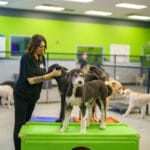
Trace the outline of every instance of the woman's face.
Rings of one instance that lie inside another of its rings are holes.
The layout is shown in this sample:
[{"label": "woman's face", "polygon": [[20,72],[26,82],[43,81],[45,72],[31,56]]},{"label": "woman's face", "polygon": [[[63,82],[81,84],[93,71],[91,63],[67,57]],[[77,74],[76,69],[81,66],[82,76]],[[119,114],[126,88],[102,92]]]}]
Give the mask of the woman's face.
[{"label": "woman's face", "polygon": [[46,46],[44,41],[41,41],[40,46],[37,47],[36,51],[35,52],[37,56],[38,54],[38,56],[43,54],[45,49],[45,45]]}]

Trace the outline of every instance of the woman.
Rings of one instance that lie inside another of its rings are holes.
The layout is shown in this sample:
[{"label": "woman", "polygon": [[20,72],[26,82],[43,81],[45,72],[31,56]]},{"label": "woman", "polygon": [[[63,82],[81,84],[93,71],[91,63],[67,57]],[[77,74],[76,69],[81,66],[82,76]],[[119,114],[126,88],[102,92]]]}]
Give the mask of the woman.
[{"label": "woman", "polygon": [[16,85],[14,91],[14,97],[15,115],[14,136],[14,140],[15,150],[20,150],[21,148],[21,141],[18,136],[21,126],[26,123],[25,122],[30,120],[33,111],[36,103],[40,96],[43,81],[50,80],[53,76],[57,76],[61,75],[61,71],[59,70],[54,71],[50,73],[46,74],[45,61],[45,59],[43,53],[44,53],[46,48],[47,48],[47,43],[45,39],[42,35],[38,35],[34,35],[29,43],[28,47],[26,51],[23,55],[20,62],[20,70],[19,77],[16,83]]}]

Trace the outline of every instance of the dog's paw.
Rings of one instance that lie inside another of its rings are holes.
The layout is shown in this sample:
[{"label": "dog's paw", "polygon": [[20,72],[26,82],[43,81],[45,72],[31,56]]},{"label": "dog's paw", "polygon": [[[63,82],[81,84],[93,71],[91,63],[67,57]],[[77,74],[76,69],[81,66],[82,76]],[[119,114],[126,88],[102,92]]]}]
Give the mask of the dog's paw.
[{"label": "dog's paw", "polygon": [[100,127],[100,129],[104,130],[106,127],[106,125],[105,124],[101,124]]},{"label": "dog's paw", "polygon": [[62,122],[62,119],[61,118],[57,118],[59,119],[55,120],[55,122]]},{"label": "dog's paw", "polygon": [[60,133],[64,133],[65,132],[64,129],[60,128],[62,129],[59,129],[59,131]]},{"label": "dog's paw", "polygon": [[82,134],[86,134],[86,130],[80,130],[81,135]]},{"label": "dog's paw", "polygon": [[86,123],[86,127],[89,127],[90,126],[90,122],[89,121]]}]

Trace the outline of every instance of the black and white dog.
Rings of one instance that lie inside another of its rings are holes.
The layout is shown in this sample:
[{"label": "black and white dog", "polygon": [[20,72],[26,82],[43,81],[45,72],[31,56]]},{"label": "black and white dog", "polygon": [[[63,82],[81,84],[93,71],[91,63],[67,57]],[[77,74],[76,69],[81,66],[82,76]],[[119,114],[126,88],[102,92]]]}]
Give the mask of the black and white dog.
[{"label": "black and white dog", "polygon": [[[67,68],[62,66],[58,64],[52,64],[52,65],[48,67],[48,72],[53,72],[51,71],[60,69],[62,71],[62,75],[60,76],[54,77],[55,81],[56,80],[58,87],[61,99],[61,106],[59,118],[59,119],[55,121],[60,122],[62,122],[64,119],[64,113],[66,101],[65,98],[66,100],[66,94],[70,80],[69,82],[66,77],[68,73],[68,69]],[[88,65],[86,73],[85,82],[88,82],[94,80],[100,80],[104,81],[107,80],[108,77],[107,74],[104,72],[105,71],[93,65]]]},{"label": "black and white dog", "polygon": [[[99,100],[99,108],[101,105],[101,121],[100,128],[103,129],[105,128],[105,124],[106,108],[106,97],[110,96],[112,92],[112,91],[111,87],[106,85],[103,81],[99,80],[94,80],[86,83],[84,75],[81,69],[72,69],[68,74],[69,85],[67,91],[66,96],[67,100],[66,101],[65,118],[64,120],[61,128],[60,131],[63,132],[66,130],[69,124],[69,120],[71,115],[72,110],[74,105],[78,105],[80,109],[81,112],[80,133],[86,133],[86,128],[90,123],[91,116],[92,112],[92,106],[95,100]],[[87,125],[86,122],[87,108],[88,110],[89,117],[87,119]]]}]

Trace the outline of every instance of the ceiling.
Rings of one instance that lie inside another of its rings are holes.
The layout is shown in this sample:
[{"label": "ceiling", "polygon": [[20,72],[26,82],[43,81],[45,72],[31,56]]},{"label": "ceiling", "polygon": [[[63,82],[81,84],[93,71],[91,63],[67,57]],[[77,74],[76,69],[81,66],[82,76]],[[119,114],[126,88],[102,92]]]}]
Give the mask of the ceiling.
[{"label": "ceiling", "polygon": [[[127,16],[131,14],[141,15],[144,16],[149,16],[150,18],[150,0],[95,0],[92,2],[87,3],[83,3],[71,2],[63,0],[2,0],[4,1],[8,1],[8,4],[5,6],[0,6],[3,7],[7,8],[24,9],[26,10],[39,11],[34,9],[34,7],[38,5],[44,5],[65,7],[65,10],[58,13],[67,13],[72,14],[87,15],[83,13],[88,10],[93,10],[100,11],[111,12],[112,14],[111,16],[107,16],[107,18],[115,18],[124,19],[128,19]],[[145,5],[148,7],[143,9],[140,10],[124,8],[115,7],[115,4],[120,3],[124,3],[140,4]],[[149,19],[148,21],[150,21]]]}]

